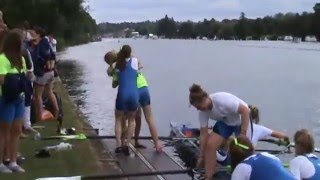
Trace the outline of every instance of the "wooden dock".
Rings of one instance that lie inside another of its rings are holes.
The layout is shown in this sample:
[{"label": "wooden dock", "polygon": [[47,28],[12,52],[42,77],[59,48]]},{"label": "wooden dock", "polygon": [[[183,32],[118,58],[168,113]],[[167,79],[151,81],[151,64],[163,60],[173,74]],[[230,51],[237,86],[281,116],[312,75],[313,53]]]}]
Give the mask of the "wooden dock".
[{"label": "wooden dock", "polygon": [[[113,157],[119,161],[120,168],[122,169],[123,173],[151,172],[157,171],[176,170],[180,170],[185,169],[165,152],[159,153],[158,154],[155,150],[153,142],[150,140],[140,140],[140,142],[148,148],[144,149],[137,149],[133,147],[135,146],[130,145],[131,156],[127,157],[122,154],[117,154],[113,151],[116,147],[115,139],[108,139],[102,141],[108,148]],[[130,180],[175,180],[179,179],[184,180],[191,180],[191,177],[186,174],[179,174],[175,175],[163,175],[153,176],[137,177],[127,178]]]}]

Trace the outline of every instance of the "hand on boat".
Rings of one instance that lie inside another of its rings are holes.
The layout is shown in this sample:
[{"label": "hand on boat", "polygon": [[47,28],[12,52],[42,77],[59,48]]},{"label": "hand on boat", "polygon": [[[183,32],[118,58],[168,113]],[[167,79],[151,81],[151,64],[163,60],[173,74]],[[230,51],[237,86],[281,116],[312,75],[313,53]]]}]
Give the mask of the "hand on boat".
[{"label": "hand on boat", "polygon": [[155,145],[155,147],[157,152],[160,153],[162,152],[162,150],[165,146],[165,145],[159,142]]},{"label": "hand on boat", "polygon": [[290,143],[289,136],[288,138],[287,136],[283,138],[283,140],[286,144],[287,146],[291,144]]}]

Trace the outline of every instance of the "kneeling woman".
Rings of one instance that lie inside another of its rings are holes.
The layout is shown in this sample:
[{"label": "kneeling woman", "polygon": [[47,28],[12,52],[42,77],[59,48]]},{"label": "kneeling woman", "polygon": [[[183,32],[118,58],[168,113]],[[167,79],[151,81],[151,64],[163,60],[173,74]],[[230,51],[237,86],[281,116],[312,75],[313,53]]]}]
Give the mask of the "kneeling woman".
[{"label": "kneeling woman", "polygon": [[265,152],[254,154],[254,150],[253,146],[248,138],[244,136],[240,136],[242,137],[234,138],[230,145],[231,163],[231,167],[233,171],[231,180],[272,180],[270,179],[279,180],[294,180],[295,178],[289,171],[284,168],[280,159],[275,156]]},{"label": "kneeling woman", "polygon": [[290,169],[291,171],[297,179],[301,179],[314,180],[320,179],[320,161],[318,157],[312,153],[314,150],[314,140],[312,136],[306,129],[303,129],[296,132],[294,137],[295,145],[295,153],[297,157],[291,160],[290,165]]}]

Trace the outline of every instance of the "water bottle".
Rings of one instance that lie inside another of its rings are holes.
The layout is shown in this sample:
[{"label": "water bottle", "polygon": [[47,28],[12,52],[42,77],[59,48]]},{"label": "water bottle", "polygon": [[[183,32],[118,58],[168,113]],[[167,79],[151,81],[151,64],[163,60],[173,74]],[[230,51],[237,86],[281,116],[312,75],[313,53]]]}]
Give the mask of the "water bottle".
[{"label": "water bottle", "polygon": [[181,131],[184,135],[188,129],[186,126],[186,125],[183,124],[182,129],[181,127]]},{"label": "water bottle", "polygon": [[61,142],[63,143],[61,143],[57,145],[56,146],[55,150],[58,151],[62,151],[72,149],[72,144]]},{"label": "water bottle", "polygon": [[61,142],[60,144],[53,146],[48,146],[44,149],[48,150],[52,150],[61,151],[68,150],[73,148],[73,145],[68,143]]},{"label": "water bottle", "polygon": [[34,136],[34,140],[40,140],[41,139],[41,135],[38,131]]}]

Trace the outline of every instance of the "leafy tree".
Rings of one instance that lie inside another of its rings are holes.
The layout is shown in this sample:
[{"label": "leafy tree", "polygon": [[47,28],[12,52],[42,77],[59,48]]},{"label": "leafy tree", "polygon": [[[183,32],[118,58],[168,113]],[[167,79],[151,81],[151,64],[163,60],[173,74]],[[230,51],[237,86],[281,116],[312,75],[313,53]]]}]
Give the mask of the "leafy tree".
[{"label": "leafy tree", "polygon": [[87,11],[88,8],[83,6],[84,0],[15,0],[0,0],[0,8],[4,15],[4,19],[9,28],[19,27],[20,24],[24,21],[28,21],[31,26],[37,25],[43,27],[46,31],[54,34],[57,38],[59,48],[65,42],[69,45],[88,42],[97,32],[97,26],[95,21],[90,15]]},{"label": "leafy tree", "polygon": [[315,35],[320,41],[320,3],[317,3],[314,7],[314,12],[310,13],[304,12],[300,14],[296,13],[278,13],[272,16],[267,16],[262,18],[252,19],[246,18],[245,12],[242,12],[238,20],[234,19],[225,19],[221,21],[216,21],[213,17],[211,20],[205,19],[203,21],[195,22],[190,21],[182,22],[175,22],[173,18],[169,18],[167,15],[163,18],[155,22],[145,21],[147,22],[131,23],[120,23],[116,24],[106,23],[99,24],[100,31],[104,33],[111,33],[118,32],[126,28],[135,28],[142,34],[146,34],[146,28],[149,33],[155,33],[159,35],[163,35],[168,38],[196,38],[197,36],[204,37],[213,38],[215,37],[227,39],[244,39],[248,36],[252,36],[254,40],[266,37],[272,40],[276,40],[280,36],[290,35],[300,37],[304,40],[307,35]]}]

